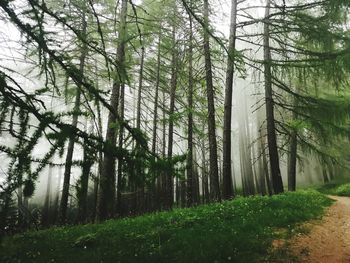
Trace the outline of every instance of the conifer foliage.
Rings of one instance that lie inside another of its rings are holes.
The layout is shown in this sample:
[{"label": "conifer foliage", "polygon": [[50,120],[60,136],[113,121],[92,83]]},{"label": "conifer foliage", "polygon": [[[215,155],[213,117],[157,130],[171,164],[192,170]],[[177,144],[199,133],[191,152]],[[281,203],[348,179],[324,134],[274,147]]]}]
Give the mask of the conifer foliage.
[{"label": "conifer foliage", "polygon": [[[348,19],[350,4],[348,0],[298,1],[266,0],[260,7],[253,1],[229,1],[227,10],[218,8],[217,1],[199,0],[130,1],[36,0],[1,0],[0,5],[1,34],[5,44],[0,46],[0,113],[0,232],[12,232],[34,227],[58,224],[94,222],[119,217],[231,199],[237,195],[278,194],[285,190],[296,191],[300,168],[312,165],[305,160],[312,159],[322,166],[322,180],[332,179],[349,158],[340,145],[348,144],[350,105],[349,77],[350,39]],[[221,12],[230,17],[225,26],[229,33],[226,38],[217,22]]]}]

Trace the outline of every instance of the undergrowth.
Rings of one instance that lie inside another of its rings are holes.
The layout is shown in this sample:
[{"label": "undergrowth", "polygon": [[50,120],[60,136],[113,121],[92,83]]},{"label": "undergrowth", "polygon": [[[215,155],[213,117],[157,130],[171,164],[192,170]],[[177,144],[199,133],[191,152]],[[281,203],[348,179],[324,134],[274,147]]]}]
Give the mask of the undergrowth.
[{"label": "undergrowth", "polygon": [[335,180],[322,186],[316,189],[322,193],[331,195],[346,196],[350,196],[350,187],[349,178],[345,178],[341,179]]},{"label": "undergrowth", "polygon": [[261,262],[266,261],[271,244],[274,239],[289,236],[295,231],[302,222],[322,216],[324,208],[330,205],[332,201],[316,191],[309,190],[283,194],[270,197],[260,197],[240,198],[225,202],[185,209],[176,209],[172,211],[151,214],[138,217],[107,221],[100,224],[60,227],[34,232],[28,232],[11,237],[5,238],[0,247],[0,262],[7,262],[173,262]]}]

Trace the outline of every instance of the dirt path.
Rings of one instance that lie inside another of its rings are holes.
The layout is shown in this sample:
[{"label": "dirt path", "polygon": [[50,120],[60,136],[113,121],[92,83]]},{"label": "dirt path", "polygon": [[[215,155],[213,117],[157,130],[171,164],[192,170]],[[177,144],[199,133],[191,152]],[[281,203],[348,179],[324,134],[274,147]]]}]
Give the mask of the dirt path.
[{"label": "dirt path", "polygon": [[350,197],[344,197],[330,196],[330,198],[335,199],[337,202],[329,208],[321,223],[317,222],[311,224],[311,230],[308,234],[295,237],[291,242],[291,248],[293,252],[300,260],[300,262],[331,263],[350,263]]}]

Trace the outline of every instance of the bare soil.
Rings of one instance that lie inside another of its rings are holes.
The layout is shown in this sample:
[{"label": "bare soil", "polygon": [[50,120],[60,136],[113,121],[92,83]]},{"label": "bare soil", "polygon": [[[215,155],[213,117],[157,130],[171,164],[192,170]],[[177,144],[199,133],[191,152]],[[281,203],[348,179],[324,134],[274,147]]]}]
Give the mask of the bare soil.
[{"label": "bare soil", "polygon": [[327,211],[322,221],[315,221],[308,224],[310,231],[306,234],[300,234],[293,238],[290,243],[290,248],[292,253],[299,258],[300,262],[331,263],[350,263],[350,197],[345,197],[329,196],[336,201]]}]

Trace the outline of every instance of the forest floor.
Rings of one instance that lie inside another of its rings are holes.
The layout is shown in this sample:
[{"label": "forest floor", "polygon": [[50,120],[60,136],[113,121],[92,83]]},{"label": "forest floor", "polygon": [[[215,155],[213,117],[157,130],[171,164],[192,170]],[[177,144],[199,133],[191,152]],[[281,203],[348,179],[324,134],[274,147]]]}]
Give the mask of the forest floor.
[{"label": "forest floor", "polygon": [[0,262],[139,262],[174,262],[189,263],[200,262],[240,262],[244,263],[267,262],[294,262],[295,256],[287,254],[287,250],[270,249],[275,240],[288,240],[300,231],[299,227],[310,220],[321,219],[326,209],[334,203],[326,196],[314,190],[307,190],[266,197],[257,196],[246,198],[240,197],[230,201],[184,209],[174,209],[173,211],[156,213],[130,218],[111,220],[98,224],[58,227],[37,231],[30,231],[12,236],[4,237],[0,245]]},{"label": "forest floor", "polygon": [[304,235],[299,234],[291,239],[289,248],[292,253],[299,258],[300,262],[337,263],[350,263],[350,197],[328,196],[336,201],[327,211],[322,221],[311,221],[305,225],[310,232]]}]

